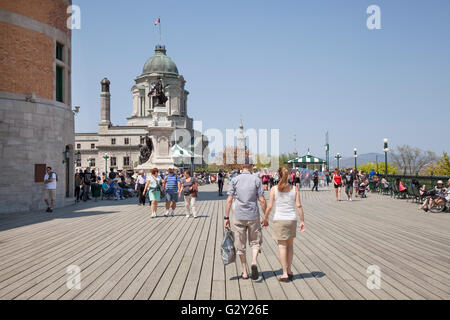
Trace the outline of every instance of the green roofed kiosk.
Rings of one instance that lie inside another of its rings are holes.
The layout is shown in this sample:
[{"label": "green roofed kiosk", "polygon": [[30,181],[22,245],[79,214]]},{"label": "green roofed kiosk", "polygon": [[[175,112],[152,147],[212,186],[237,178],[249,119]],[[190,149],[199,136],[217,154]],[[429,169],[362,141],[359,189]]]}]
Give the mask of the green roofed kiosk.
[{"label": "green roofed kiosk", "polygon": [[318,157],[316,157],[308,153],[307,155],[300,157],[293,158],[285,162],[285,164],[292,165],[292,169],[299,168],[303,168],[311,170],[315,170],[316,169],[320,171],[324,171],[323,170],[326,166],[326,161]]}]

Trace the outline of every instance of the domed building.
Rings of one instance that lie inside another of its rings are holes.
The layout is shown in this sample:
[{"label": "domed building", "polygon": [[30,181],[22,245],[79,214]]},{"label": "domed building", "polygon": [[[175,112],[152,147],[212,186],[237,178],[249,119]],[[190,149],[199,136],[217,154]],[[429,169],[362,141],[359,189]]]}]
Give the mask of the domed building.
[{"label": "domed building", "polygon": [[[187,98],[189,93],[185,88],[186,82],[171,58],[167,56],[165,46],[157,45],[155,49],[155,54],[145,62],[141,75],[136,77],[135,84],[131,89],[132,97],[132,111],[126,126],[114,126],[110,120],[110,81],[106,78],[101,81],[101,118],[98,133],[76,133],[76,141],[77,169],[94,168],[100,172],[107,171],[111,168],[122,170],[136,170],[143,169],[147,171],[154,167],[165,169],[172,166],[176,167],[193,168],[192,162],[196,158],[195,166],[203,166],[206,159],[199,159],[208,145],[207,138],[193,128],[193,119],[187,115]],[[142,158],[142,147],[146,145],[146,134],[150,137],[154,149],[150,158],[144,162]],[[159,84],[166,100],[163,104],[155,93],[155,89]],[[180,154],[184,155],[185,159],[180,159]]]}]

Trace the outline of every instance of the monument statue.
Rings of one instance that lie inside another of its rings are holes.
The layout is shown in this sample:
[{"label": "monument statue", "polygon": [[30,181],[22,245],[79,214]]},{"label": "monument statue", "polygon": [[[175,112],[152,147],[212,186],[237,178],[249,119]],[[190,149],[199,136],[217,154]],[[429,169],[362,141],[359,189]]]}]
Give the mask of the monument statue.
[{"label": "monument statue", "polygon": [[157,104],[160,105],[164,105],[168,99],[165,95],[164,93],[164,89],[161,78],[159,78],[155,85],[156,86],[153,86],[148,95],[149,97],[151,96],[155,96],[157,99]]},{"label": "monument statue", "polygon": [[152,140],[148,135],[149,134],[146,134],[145,139],[145,145],[139,145],[140,149],[139,165],[140,164],[141,165],[147,162],[150,158],[154,148]]}]

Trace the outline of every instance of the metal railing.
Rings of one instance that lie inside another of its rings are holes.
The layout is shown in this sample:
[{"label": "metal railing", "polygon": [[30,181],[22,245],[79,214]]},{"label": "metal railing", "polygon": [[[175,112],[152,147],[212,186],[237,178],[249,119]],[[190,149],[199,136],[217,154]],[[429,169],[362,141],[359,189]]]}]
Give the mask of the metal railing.
[{"label": "metal railing", "polygon": [[444,186],[447,186],[447,182],[450,177],[450,176],[433,176],[411,175],[387,175],[386,179],[391,183],[391,185],[395,182],[397,178],[400,178],[404,185],[407,186],[411,185],[411,184],[413,180],[417,180],[418,181],[420,186],[425,185],[427,189],[433,188],[437,183],[437,181],[442,180]]}]

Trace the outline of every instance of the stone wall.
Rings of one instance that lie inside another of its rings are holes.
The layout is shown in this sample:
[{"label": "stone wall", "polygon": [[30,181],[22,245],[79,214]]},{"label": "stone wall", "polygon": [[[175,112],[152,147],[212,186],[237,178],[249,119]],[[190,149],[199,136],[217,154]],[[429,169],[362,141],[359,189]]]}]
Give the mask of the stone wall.
[{"label": "stone wall", "polygon": [[[24,211],[32,211],[45,208],[43,197],[45,188],[43,183],[34,183],[34,176],[35,164],[45,164],[52,167],[58,176],[57,196],[56,207],[66,205],[66,166],[63,162],[64,158],[63,152],[68,145],[71,149],[69,162],[70,168],[69,172],[73,172],[74,119],[73,112],[63,104],[56,103],[51,100],[39,99],[35,103],[25,101],[25,96],[8,93],[0,92],[0,166],[2,170],[2,183],[0,187],[0,213],[4,213]],[[73,178],[69,176],[69,194],[73,196]]]}]

